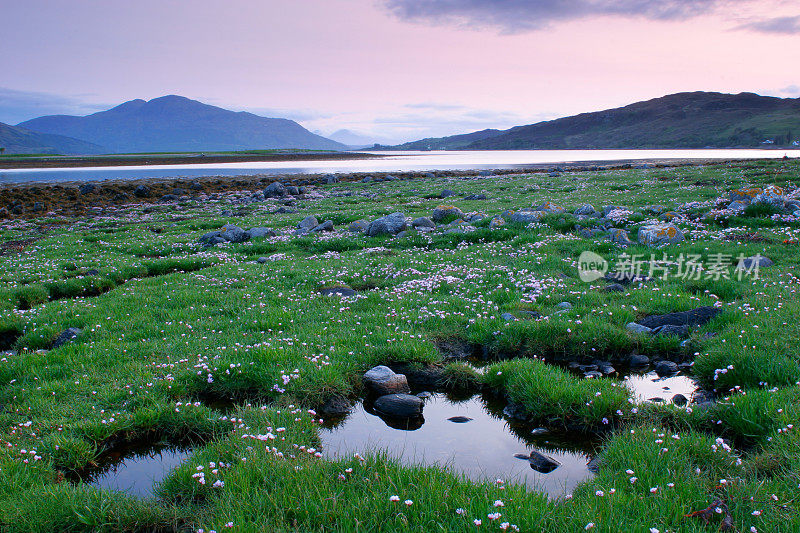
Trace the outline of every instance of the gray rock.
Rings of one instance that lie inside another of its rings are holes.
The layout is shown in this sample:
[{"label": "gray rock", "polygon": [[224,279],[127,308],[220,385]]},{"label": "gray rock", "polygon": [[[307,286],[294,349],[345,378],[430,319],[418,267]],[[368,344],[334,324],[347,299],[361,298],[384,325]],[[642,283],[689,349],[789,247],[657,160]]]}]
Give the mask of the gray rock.
[{"label": "gray rock", "polygon": [[281,182],[275,181],[266,187],[263,192],[265,197],[269,198],[282,197],[289,195],[287,189]]},{"label": "gray rock", "polygon": [[82,330],[74,327],[70,327],[60,333],[53,342],[51,348],[54,349],[62,346],[66,344],[71,343],[81,334]]},{"label": "gray rock", "polygon": [[268,262],[268,258],[264,256],[260,256],[262,257],[257,258],[256,262],[259,264],[264,264]]},{"label": "gray rock", "polygon": [[328,220],[316,226],[309,231],[313,232],[334,232],[334,223],[330,220]]},{"label": "gray rock", "polygon": [[213,231],[207,233],[203,235],[198,239],[200,243],[205,245],[210,246],[217,243],[216,238],[224,242],[224,239],[221,238],[221,231]]},{"label": "gray rock", "polygon": [[680,394],[675,394],[671,399],[673,404],[677,406],[681,407],[687,404],[688,400],[684,395]]},{"label": "gray rock", "polygon": [[522,404],[512,402],[507,405],[503,410],[503,415],[511,419],[525,421],[529,419],[529,415],[527,411]]},{"label": "gray rock", "polygon": [[288,194],[294,196],[296,196],[300,195],[300,188],[296,186],[287,186],[286,189]]},{"label": "gray rock", "polygon": [[678,368],[677,364],[671,361],[666,360],[662,360],[655,363],[653,368],[655,372],[661,377],[670,376],[678,373]]},{"label": "gray rock", "polygon": [[436,224],[428,217],[420,217],[413,220],[411,225],[417,228],[421,227],[430,228],[435,228]]},{"label": "gray rock", "polygon": [[319,221],[313,216],[308,216],[296,225],[297,230],[306,232],[310,231],[314,228],[319,225]]},{"label": "gray rock", "polygon": [[463,218],[464,214],[459,208],[452,206],[438,206],[433,212],[431,218],[434,222],[442,222],[449,218],[459,219]]},{"label": "gray rock", "polygon": [[150,196],[151,194],[151,190],[148,186],[144,185],[140,185],[136,187],[134,191],[134,195],[139,198],[145,198]]},{"label": "gray rock", "polygon": [[439,198],[443,198],[442,199],[454,196],[456,196],[455,192],[451,190],[445,189],[440,193]]},{"label": "gray rock", "polygon": [[369,225],[369,222],[365,220],[359,220],[351,223],[348,227],[348,231],[352,233],[364,233]]},{"label": "gray rock", "polygon": [[740,269],[744,269],[749,271],[758,268],[763,268],[773,266],[774,262],[768,258],[760,255],[756,255],[742,259],[736,268]]},{"label": "gray rock", "polygon": [[269,228],[265,227],[255,227],[248,230],[247,229],[248,239],[260,238],[273,237],[277,235],[275,231]]},{"label": "gray rock", "polygon": [[319,410],[322,415],[332,417],[341,417],[347,415],[352,408],[351,402],[342,396],[333,396],[327,400]]},{"label": "gray rock", "polygon": [[334,184],[339,182],[340,181],[338,177],[332,174],[327,174],[329,175],[324,176],[323,181],[327,184]]},{"label": "gray rock", "polygon": [[633,244],[628,235],[628,231],[621,229],[615,229],[610,231],[609,236],[609,240],[613,243],[622,246],[628,246]]},{"label": "gray rock", "polygon": [[596,212],[595,208],[590,204],[584,204],[576,209],[574,212],[575,215],[580,216],[593,216]]},{"label": "gray rock", "polygon": [[408,418],[421,416],[424,405],[424,401],[420,398],[413,395],[402,393],[390,394],[384,395],[375,400],[374,405],[375,410],[386,416],[402,418]]},{"label": "gray rock", "polygon": [[629,357],[628,362],[629,366],[634,368],[647,366],[651,362],[648,356],[640,354],[633,354]]},{"label": "gray rock", "polygon": [[514,456],[529,461],[531,468],[536,471],[545,474],[550,473],[562,465],[556,460],[535,450],[531,450],[527,456],[524,454],[518,454]]},{"label": "gray rock", "polygon": [[478,193],[480,194],[475,194],[469,195],[464,198],[464,200],[471,201],[483,200],[487,200],[487,195],[483,193]]},{"label": "gray rock", "polygon": [[722,312],[721,309],[709,306],[703,306],[689,311],[675,312],[662,315],[651,315],[639,320],[639,324],[654,329],[662,325],[689,326],[701,326],[708,322]]},{"label": "gray rock", "polygon": [[509,220],[510,222],[522,224],[528,224],[536,222],[540,222],[544,218],[545,214],[543,211],[523,209],[510,215]]},{"label": "gray rock", "polygon": [[395,235],[403,230],[407,229],[405,214],[397,212],[377,219],[371,222],[367,228],[366,232],[367,236],[391,235]]},{"label": "gray rock", "polygon": [[465,416],[454,416],[447,419],[447,420],[454,423],[460,423],[458,424],[466,423],[473,420],[472,418]]},{"label": "gray rock", "polygon": [[631,332],[638,334],[645,334],[652,333],[652,328],[647,327],[641,324],[635,322],[631,322],[626,325],[626,329]]},{"label": "gray rock", "polygon": [[671,335],[681,337],[686,337],[689,333],[689,325],[677,325],[667,324],[652,329],[652,335]]},{"label": "gray rock", "polygon": [[229,242],[236,243],[240,243],[249,240],[250,235],[241,228],[233,225],[225,225],[220,237]]},{"label": "gray rock", "polygon": [[373,181],[373,179],[371,176],[367,176],[363,178],[362,178],[361,182],[364,183],[369,183]]},{"label": "gray rock", "polygon": [[500,318],[506,321],[515,321],[518,319],[513,314],[509,313],[503,313]]},{"label": "gray rock", "polygon": [[769,205],[777,209],[782,210],[784,209],[786,200],[784,196],[768,191],[766,191],[759,194],[753,198],[752,203],[755,204],[762,204]]},{"label": "gray rock", "polygon": [[556,305],[556,308],[564,310],[568,310],[573,308],[573,305],[569,302],[561,302]]},{"label": "gray rock", "polygon": [[549,214],[560,214],[565,212],[564,208],[549,201],[545,201],[539,205],[535,209],[536,211],[540,211]]},{"label": "gray rock", "polygon": [[596,370],[592,370],[584,373],[584,377],[588,379],[594,379],[603,377],[603,373],[600,373],[602,372]]},{"label": "gray rock", "polygon": [[363,379],[366,386],[375,393],[379,395],[387,395],[401,393],[409,393],[410,389],[405,375],[396,373],[386,366],[375,366],[364,374]]},{"label": "gray rock", "polygon": [[727,209],[734,211],[742,211],[748,207],[749,203],[739,200],[731,202],[732,203],[728,204]]},{"label": "gray rock", "polygon": [[626,288],[622,285],[618,283],[612,283],[606,286],[605,286],[603,290],[607,292],[624,292]]},{"label": "gray rock", "polygon": [[652,224],[654,225],[645,226],[639,229],[638,234],[638,241],[642,244],[649,246],[656,246],[664,244],[676,244],[685,240],[683,233],[673,224]]}]

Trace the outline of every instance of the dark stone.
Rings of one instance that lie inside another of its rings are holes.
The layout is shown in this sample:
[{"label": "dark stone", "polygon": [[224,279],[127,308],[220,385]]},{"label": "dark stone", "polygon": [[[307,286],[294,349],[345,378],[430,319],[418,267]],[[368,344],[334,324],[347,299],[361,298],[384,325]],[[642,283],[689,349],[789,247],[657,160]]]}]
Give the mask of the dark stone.
[{"label": "dark stone", "polygon": [[671,361],[665,360],[655,362],[654,367],[655,372],[661,377],[669,376],[674,375],[678,373],[678,368],[677,364]]},{"label": "dark stone", "polygon": [[625,288],[622,284],[618,283],[611,283],[604,288],[604,291],[609,292],[624,292]]},{"label": "dark stone", "polygon": [[446,198],[451,197],[456,195],[455,191],[445,189],[440,193],[439,197],[443,199]]},{"label": "dark stone", "polygon": [[503,313],[502,315],[501,313],[501,318],[505,321],[515,321],[518,319],[513,314],[509,313]]},{"label": "dark stone", "polygon": [[456,423],[466,423],[473,420],[472,418],[464,416],[454,416],[449,418],[446,420]]},{"label": "dark stone", "polygon": [[507,417],[515,420],[519,420],[523,421],[528,420],[529,416],[526,410],[522,404],[512,402],[507,405],[503,410],[503,415]]},{"label": "dark stone", "polygon": [[268,258],[263,256],[261,256],[255,261],[259,264],[264,264],[268,262]]},{"label": "dark stone", "polygon": [[53,342],[51,348],[55,349],[68,343],[72,342],[81,334],[81,330],[74,327],[70,327],[59,334]]},{"label": "dark stone", "polygon": [[96,186],[92,183],[84,183],[86,184],[82,184],[79,188],[79,192],[83,195],[91,194],[92,193],[96,190]]},{"label": "dark stone", "polygon": [[311,229],[311,232],[334,232],[334,223],[330,220],[328,220]]},{"label": "dark stone", "polygon": [[618,283],[624,285],[628,285],[634,282],[641,283],[652,281],[648,276],[635,275],[629,272],[608,271],[604,276],[605,280]]},{"label": "dark stone", "polygon": [[487,195],[482,193],[478,194],[476,194],[465,196],[464,200],[472,201],[479,200],[485,200],[487,199]]},{"label": "dark stone", "polygon": [[424,403],[419,397],[408,394],[387,394],[378,398],[374,403],[375,410],[381,414],[393,417],[408,418],[417,417],[422,414]]},{"label": "dark stone", "polygon": [[680,407],[686,405],[688,402],[687,398],[684,395],[680,394],[675,394],[672,398],[672,403]]},{"label": "dark stone", "polygon": [[180,200],[178,196],[174,194],[165,194],[158,200],[161,202],[168,202]]},{"label": "dark stone", "polygon": [[250,234],[246,232],[241,228],[232,225],[224,226],[224,229],[219,236],[226,241],[234,243],[239,243],[248,241],[250,237]]},{"label": "dark stone", "polygon": [[529,455],[523,454],[515,454],[515,457],[521,459],[529,461],[531,468],[538,472],[546,474],[551,472],[558,468],[561,464],[556,460],[537,451],[531,449]]},{"label": "dark stone", "polygon": [[90,270],[86,271],[85,276],[95,276],[99,275],[99,271],[96,269],[88,269]]},{"label": "dark stone", "polygon": [[148,186],[144,185],[138,185],[134,191],[134,195],[139,198],[146,198],[152,195],[151,189]]},{"label": "dark stone", "polygon": [[662,315],[651,315],[638,320],[638,323],[647,327],[654,329],[665,325],[684,326],[701,326],[703,325],[721,313],[721,309],[709,306],[704,306],[689,311],[675,312]]},{"label": "dark stone", "polygon": [[649,365],[650,361],[649,357],[645,355],[639,354],[633,354],[629,357],[628,362],[629,366],[634,367],[643,367]]},{"label": "dark stone", "polygon": [[297,224],[297,230],[301,232],[307,232],[319,225],[318,220],[313,216],[309,216],[304,218],[301,222]]},{"label": "dark stone", "polygon": [[287,196],[288,192],[285,186],[281,182],[275,181],[265,188],[263,192],[265,197],[270,198],[280,197]]},{"label": "dark stone", "polygon": [[689,333],[689,325],[676,325],[666,324],[668,325],[659,326],[653,329],[651,333],[654,335],[672,335],[680,337],[686,337]]},{"label": "dark stone", "polygon": [[269,228],[265,227],[255,227],[246,231],[250,239],[259,238],[274,237],[277,235],[275,231]]},{"label": "dark stone", "polygon": [[367,228],[366,233],[370,237],[382,235],[395,235],[407,229],[407,225],[404,213],[397,212],[377,219],[371,222]]}]

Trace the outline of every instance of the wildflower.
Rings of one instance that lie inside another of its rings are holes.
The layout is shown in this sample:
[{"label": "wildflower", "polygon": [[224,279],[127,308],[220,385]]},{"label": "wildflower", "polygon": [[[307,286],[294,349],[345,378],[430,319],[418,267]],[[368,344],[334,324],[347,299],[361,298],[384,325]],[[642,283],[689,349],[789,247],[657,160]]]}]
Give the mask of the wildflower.
[{"label": "wildflower", "polygon": [[465,509],[461,508],[459,508],[455,510],[455,513],[459,515],[463,515],[466,513]]},{"label": "wildflower", "polygon": [[224,486],[224,482],[222,480],[218,480],[213,483],[212,487],[217,488],[221,488]]},{"label": "wildflower", "polygon": [[483,522],[479,519],[474,519],[473,522],[476,526],[480,526],[482,523]]},{"label": "wildflower", "polygon": [[604,492],[601,490],[599,490],[595,492],[596,496],[600,497],[604,496]]},{"label": "wildflower", "polygon": [[393,502],[397,502],[401,500],[400,499],[399,496],[395,495],[391,495],[393,496],[390,496],[389,501]]},{"label": "wildflower", "polygon": [[504,502],[501,500],[495,500],[493,504],[494,507],[504,507]]},{"label": "wildflower", "polygon": [[596,525],[592,522],[588,522],[584,528],[585,530],[589,530],[594,528],[595,526]]},{"label": "wildflower", "polygon": [[409,499],[403,502],[406,506],[410,506],[413,505],[413,501]]}]

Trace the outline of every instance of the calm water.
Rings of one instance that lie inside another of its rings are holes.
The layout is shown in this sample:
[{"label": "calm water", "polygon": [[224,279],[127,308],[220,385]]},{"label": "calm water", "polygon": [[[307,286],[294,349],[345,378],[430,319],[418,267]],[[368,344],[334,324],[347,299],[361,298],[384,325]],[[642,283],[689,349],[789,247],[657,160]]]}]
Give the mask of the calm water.
[{"label": "calm water", "polygon": [[520,151],[488,151],[370,152],[388,156],[382,160],[352,160],[289,162],[253,162],[214,164],[136,166],[85,168],[0,170],[0,183],[79,181],[111,179],[166,178],[192,178],[210,176],[253,175],[257,174],[272,175],[314,173],[391,172],[439,170],[475,170],[524,168],[544,164],[594,162],[599,163],[626,160],[648,161],[670,159],[756,159],[790,157],[800,157],[800,150],[735,150],[712,149],[708,150],[542,150]]},{"label": "calm water", "polygon": [[[479,395],[458,401],[453,401],[438,393],[427,399],[423,411],[424,423],[413,425],[411,430],[398,429],[396,421],[386,421],[371,412],[369,404],[360,403],[347,418],[336,425],[330,425],[320,432],[325,455],[332,457],[351,457],[355,453],[383,450],[407,463],[442,465],[475,481],[493,481],[499,478],[509,482],[524,484],[532,489],[541,490],[555,498],[570,492],[580,482],[593,476],[587,466],[593,452],[593,445],[575,435],[554,434],[532,435],[533,427],[513,424],[503,418],[500,406],[492,406]],[[514,454],[529,453],[536,450],[560,462],[561,466],[546,475],[532,469],[529,462],[516,458]],[[474,419],[465,423],[457,423],[447,420],[455,416],[465,416]]]}]

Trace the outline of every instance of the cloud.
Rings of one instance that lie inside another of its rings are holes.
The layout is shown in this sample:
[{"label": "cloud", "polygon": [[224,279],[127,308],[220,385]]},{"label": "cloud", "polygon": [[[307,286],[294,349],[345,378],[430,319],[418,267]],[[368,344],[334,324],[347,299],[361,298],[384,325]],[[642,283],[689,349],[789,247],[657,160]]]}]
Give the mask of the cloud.
[{"label": "cloud", "polygon": [[736,29],[756,31],[762,33],[784,35],[800,35],[800,16],[784,16],[758,20],[738,26]]},{"label": "cloud", "polygon": [[0,122],[15,124],[44,115],[59,114],[84,115],[107,109],[112,106],[101,104],[88,103],[85,99],[90,95],[66,96],[43,92],[23,91],[0,87]]},{"label": "cloud", "polygon": [[616,16],[657,20],[683,20],[707,13],[731,0],[382,0],[385,7],[398,18],[408,21],[455,25],[476,28],[498,28],[505,33],[515,33],[543,29],[555,22],[574,20],[594,16]]}]

